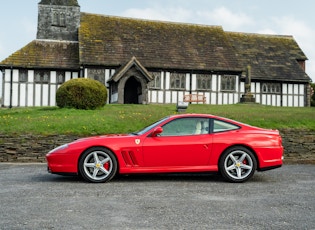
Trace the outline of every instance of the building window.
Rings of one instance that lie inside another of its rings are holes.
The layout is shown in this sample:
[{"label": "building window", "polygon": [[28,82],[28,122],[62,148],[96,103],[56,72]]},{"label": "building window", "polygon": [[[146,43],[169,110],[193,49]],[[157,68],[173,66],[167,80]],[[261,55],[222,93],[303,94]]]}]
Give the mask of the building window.
[{"label": "building window", "polygon": [[65,25],[66,27],[66,16],[64,12],[62,12],[59,14],[59,18],[60,20],[59,25],[64,27]]},{"label": "building window", "polygon": [[43,84],[44,83],[48,83],[49,81],[49,74],[46,72],[44,72],[42,79]]},{"label": "building window", "polygon": [[52,14],[52,25],[54,26],[65,27],[66,25],[66,13],[64,12],[57,11],[53,11]]},{"label": "building window", "polygon": [[35,83],[41,83],[41,77],[39,72],[35,72],[35,76],[34,79]]},{"label": "building window", "polygon": [[100,82],[105,85],[105,70],[103,69],[88,69],[88,78],[96,80]]},{"label": "building window", "polygon": [[21,83],[26,82],[28,81],[28,71],[26,70],[19,70],[19,82],[23,82]]},{"label": "building window", "polygon": [[57,83],[59,84],[63,84],[65,81],[65,72],[57,72]]},{"label": "building window", "polygon": [[280,94],[281,92],[281,87],[280,83],[263,83],[262,86],[262,90],[261,88],[262,93]]},{"label": "building window", "polygon": [[149,83],[149,88],[156,89],[161,89],[161,73],[159,72],[150,72],[150,73],[154,79]]},{"label": "building window", "polygon": [[171,73],[170,80],[170,87],[171,89],[175,89],[184,90],[186,85],[186,74],[180,73]]},{"label": "building window", "polygon": [[197,90],[211,90],[212,75],[211,77],[211,75],[197,74]]},{"label": "building window", "polygon": [[44,71],[38,70],[40,71],[35,71],[34,78],[35,83],[41,83],[48,84],[50,81],[50,72],[48,71]]},{"label": "building window", "polygon": [[58,24],[59,19],[58,21],[59,15],[60,14],[56,11],[55,10],[52,14],[52,25],[56,25],[56,27],[59,23]]},{"label": "building window", "polygon": [[221,80],[221,90],[224,91],[235,91],[236,89],[236,76],[234,75],[222,75]]}]

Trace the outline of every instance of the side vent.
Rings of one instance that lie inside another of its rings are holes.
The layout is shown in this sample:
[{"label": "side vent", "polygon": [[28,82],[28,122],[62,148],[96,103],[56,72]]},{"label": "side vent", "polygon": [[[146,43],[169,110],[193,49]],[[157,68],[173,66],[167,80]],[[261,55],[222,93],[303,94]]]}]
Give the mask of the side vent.
[{"label": "side vent", "polygon": [[133,151],[128,151],[129,150],[125,151],[120,152],[122,153],[122,156],[126,164],[126,166],[133,167],[139,166],[135,155]]}]

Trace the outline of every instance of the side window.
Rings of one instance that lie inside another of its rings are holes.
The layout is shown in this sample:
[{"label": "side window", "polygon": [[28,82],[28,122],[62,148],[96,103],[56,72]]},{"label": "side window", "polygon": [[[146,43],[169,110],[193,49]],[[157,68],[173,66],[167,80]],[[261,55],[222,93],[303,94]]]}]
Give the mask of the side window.
[{"label": "side window", "polygon": [[162,83],[161,78],[161,72],[151,72],[152,77],[154,77],[154,80],[153,80],[148,84],[150,89],[161,89],[161,84],[162,86],[161,81]]},{"label": "side window", "polygon": [[171,73],[170,86],[171,89],[183,90],[185,89],[186,81],[186,74],[180,73]]},{"label": "side window", "polygon": [[221,90],[224,91],[235,91],[236,87],[236,76],[232,75],[223,75],[221,78]]},{"label": "side window", "polygon": [[177,136],[196,135],[205,134],[209,133],[209,119],[205,118],[197,118],[191,117],[193,118],[180,118],[172,121],[166,124],[162,127],[163,129],[163,133],[162,131],[161,136]]},{"label": "side window", "polygon": [[213,120],[213,131],[214,133],[218,132],[222,132],[226,131],[235,130],[239,129],[240,127],[236,125],[223,121],[219,120]]}]

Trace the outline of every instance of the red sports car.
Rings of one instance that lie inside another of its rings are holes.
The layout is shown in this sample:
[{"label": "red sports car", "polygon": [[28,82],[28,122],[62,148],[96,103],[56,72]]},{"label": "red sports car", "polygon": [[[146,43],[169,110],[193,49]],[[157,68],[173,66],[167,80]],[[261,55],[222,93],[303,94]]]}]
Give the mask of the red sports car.
[{"label": "red sports car", "polygon": [[49,172],[57,174],[73,174],[80,175],[89,182],[105,182],[111,180],[117,173],[122,174],[146,173],[219,172],[227,180],[231,182],[244,182],[251,178],[256,170],[261,171],[281,167],[283,158],[283,152],[282,139],[277,130],[269,130],[251,126],[228,119],[206,114],[180,114],[166,117],[137,132],[121,135],[108,135],[85,138],[63,145],[49,152],[46,156]]}]

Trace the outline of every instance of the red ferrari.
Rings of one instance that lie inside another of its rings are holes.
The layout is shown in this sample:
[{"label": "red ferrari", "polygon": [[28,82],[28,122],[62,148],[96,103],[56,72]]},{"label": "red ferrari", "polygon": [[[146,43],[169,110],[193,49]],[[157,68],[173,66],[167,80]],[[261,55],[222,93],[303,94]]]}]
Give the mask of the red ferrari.
[{"label": "red ferrari", "polygon": [[117,174],[151,173],[212,172],[218,172],[229,182],[244,182],[251,178],[256,170],[261,171],[281,167],[283,158],[283,152],[282,139],[277,130],[269,130],[251,126],[221,117],[204,114],[180,114],[166,117],[137,132],[121,135],[108,135],[85,138],[60,146],[49,152],[46,156],[49,172],[56,174],[74,174],[82,176],[88,182],[105,182],[110,180]]}]

